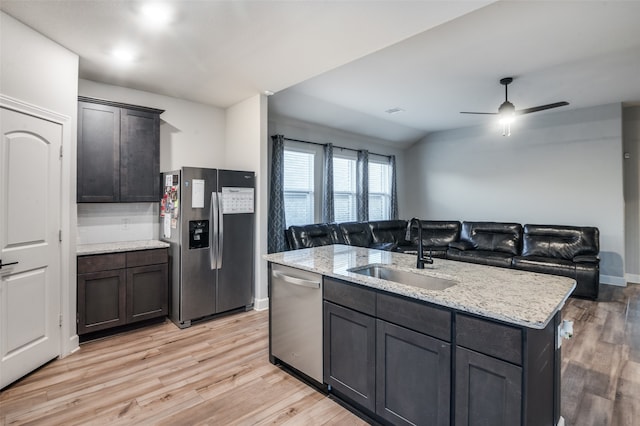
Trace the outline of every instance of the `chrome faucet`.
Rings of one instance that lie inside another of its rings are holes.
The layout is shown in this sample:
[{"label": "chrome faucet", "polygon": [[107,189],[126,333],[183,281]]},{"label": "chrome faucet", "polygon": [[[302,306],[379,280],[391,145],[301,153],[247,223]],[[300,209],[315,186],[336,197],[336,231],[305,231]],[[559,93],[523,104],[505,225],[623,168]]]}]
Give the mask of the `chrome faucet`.
[{"label": "chrome faucet", "polygon": [[420,219],[413,217],[409,222],[407,228],[405,239],[410,240],[411,230],[414,222],[417,223],[418,233],[418,244],[417,259],[416,268],[420,269],[424,269],[425,263],[429,264],[433,264],[433,259],[431,255],[431,250],[429,250],[429,256],[425,258],[424,255],[423,250],[422,229],[422,225]]}]

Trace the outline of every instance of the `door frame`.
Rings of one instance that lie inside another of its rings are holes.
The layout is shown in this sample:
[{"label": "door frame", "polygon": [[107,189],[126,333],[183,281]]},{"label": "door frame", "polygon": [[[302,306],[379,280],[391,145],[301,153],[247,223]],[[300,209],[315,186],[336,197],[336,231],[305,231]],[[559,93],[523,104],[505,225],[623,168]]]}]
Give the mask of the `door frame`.
[{"label": "door frame", "polygon": [[60,227],[62,240],[60,244],[60,299],[61,329],[59,347],[59,357],[63,357],[73,352],[79,348],[79,341],[76,328],[76,274],[76,242],[77,212],[75,199],[76,195],[76,137],[75,124],[77,120],[77,109],[71,117],[0,93],[0,106],[5,108],[59,124],[62,129],[60,193]]}]

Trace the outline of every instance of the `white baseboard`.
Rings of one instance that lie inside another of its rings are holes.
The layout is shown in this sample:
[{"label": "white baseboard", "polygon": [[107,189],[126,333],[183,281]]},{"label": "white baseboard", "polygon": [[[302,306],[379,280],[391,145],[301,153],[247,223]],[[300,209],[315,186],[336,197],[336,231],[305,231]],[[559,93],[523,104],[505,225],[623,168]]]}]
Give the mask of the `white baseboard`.
[{"label": "white baseboard", "polygon": [[268,297],[263,299],[254,299],[254,310],[260,311],[269,309],[269,301]]},{"label": "white baseboard", "polygon": [[626,282],[628,281],[624,278],[626,277],[613,276],[603,275],[601,273],[600,278],[600,283],[602,284],[606,284],[624,287],[626,287]]},{"label": "white baseboard", "polygon": [[635,283],[640,283],[640,274],[628,274],[628,273],[625,275],[627,283],[628,282]]}]

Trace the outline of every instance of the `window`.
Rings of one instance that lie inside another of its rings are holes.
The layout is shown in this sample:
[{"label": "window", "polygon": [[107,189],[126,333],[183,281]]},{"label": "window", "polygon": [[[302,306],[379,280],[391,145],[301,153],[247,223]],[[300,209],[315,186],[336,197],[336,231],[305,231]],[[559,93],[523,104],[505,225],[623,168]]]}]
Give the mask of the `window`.
[{"label": "window", "polygon": [[297,225],[305,225],[314,223],[314,153],[284,148],[284,202],[286,226]]},{"label": "window", "polygon": [[333,162],[334,204],[334,219],[337,223],[353,221],[357,220],[356,209],[356,158],[334,155]]},{"label": "window", "polygon": [[370,156],[369,161],[369,168],[368,172],[369,176],[368,188],[369,192],[369,220],[386,220],[390,219],[391,203],[391,167],[387,158],[383,157],[376,157]]}]

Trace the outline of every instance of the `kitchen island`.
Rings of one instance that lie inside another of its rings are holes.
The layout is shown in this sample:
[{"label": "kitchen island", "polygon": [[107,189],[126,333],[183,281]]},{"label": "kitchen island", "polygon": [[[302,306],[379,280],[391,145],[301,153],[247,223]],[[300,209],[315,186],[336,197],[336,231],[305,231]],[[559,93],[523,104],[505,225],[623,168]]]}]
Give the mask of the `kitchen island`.
[{"label": "kitchen island", "polygon": [[[270,267],[270,356],[272,362],[284,364],[306,374],[305,363],[297,361],[317,355],[297,351],[293,336],[304,335],[300,344],[320,352],[322,376],[310,375],[311,379],[334,395],[377,421],[395,424],[430,424],[555,425],[562,421],[560,414],[560,349],[557,343],[562,307],[576,284],[568,278],[438,259],[423,269],[415,269],[416,256],[350,246],[334,245],[265,255]],[[303,298],[297,295],[285,304],[279,303],[283,276],[285,281],[301,284],[318,283],[323,296],[304,308],[305,317],[314,318],[321,331],[319,345],[310,344],[311,324],[282,314]],[[428,281],[447,282],[447,288],[438,289],[401,283],[362,274],[376,266]],[[295,328],[308,323],[309,332]]]}]

